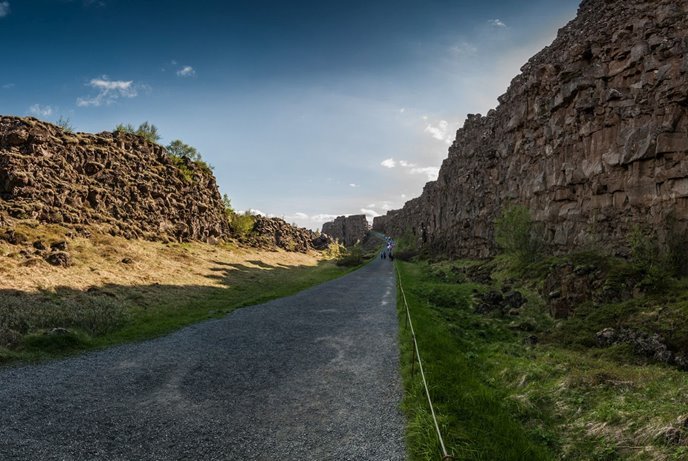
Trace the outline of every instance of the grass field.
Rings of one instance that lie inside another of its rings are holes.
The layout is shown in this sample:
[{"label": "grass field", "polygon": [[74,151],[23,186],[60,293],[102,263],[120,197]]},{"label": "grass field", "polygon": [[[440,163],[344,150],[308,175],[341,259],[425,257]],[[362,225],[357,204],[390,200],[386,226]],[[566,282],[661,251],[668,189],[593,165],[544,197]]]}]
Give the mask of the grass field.
[{"label": "grass field", "polygon": [[[623,344],[604,349],[582,344],[607,316],[601,312],[619,312],[619,304],[601,305],[594,313],[584,312],[570,320],[554,321],[548,316],[538,295],[527,286],[519,287],[529,300],[518,317],[475,313],[475,294],[500,286],[499,276],[490,286],[468,282],[457,274],[456,268],[471,262],[416,263],[398,262],[401,277],[412,312],[422,358],[426,367],[431,392],[448,447],[460,460],[688,460],[688,374],[673,367],[638,358]],[[410,376],[411,348],[409,334],[400,311],[403,375],[406,392],[404,407],[409,419],[407,434],[411,460],[439,460],[439,448],[418,375]],[[643,297],[633,301],[640,305],[652,303],[657,298]],[[534,345],[529,340],[533,335],[541,339]]]},{"label": "grass field", "polygon": [[68,267],[53,267],[40,258],[26,254],[26,247],[0,242],[0,363],[37,360],[57,357],[84,350],[155,337],[196,322],[225,315],[235,309],[285,296],[349,272],[352,268],[338,267],[333,260],[327,260],[317,253],[307,254],[268,251],[197,243],[179,244],[130,240],[97,234],[87,238],[67,238],[63,228],[53,226],[18,229],[31,241],[67,241],[73,263]]}]

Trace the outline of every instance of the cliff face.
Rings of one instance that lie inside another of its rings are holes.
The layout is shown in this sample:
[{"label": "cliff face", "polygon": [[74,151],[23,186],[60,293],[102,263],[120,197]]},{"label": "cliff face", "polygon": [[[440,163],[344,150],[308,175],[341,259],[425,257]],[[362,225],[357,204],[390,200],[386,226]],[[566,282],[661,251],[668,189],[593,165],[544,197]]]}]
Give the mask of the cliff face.
[{"label": "cliff face", "polygon": [[507,202],[528,206],[534,219],[546,228],[545,238],[557,250],[568,250],[584,245],[593,235],[598,242],[616,248],[623,246],[630,230],[637,224],[651,225],[662,234],[669,216],[684,230],[688,221],[688,55],[688,2],[680,0],[586,0],[581,3],[577,18],[561,29],[554,42],[531,59],[499,99],[500,105],[485,116],[469,115],[463,128],[459,130],[436,182],[427,183],[421,196],[406,203],[404,208],[375,219],[374,228],[397,236],[409,231],[432,250],[452,255],[480,257],[494,253],[493,222]]},{"label": "cliff face", "polygon": [[365,215],[352,215],[347,217],[343,216],[337,217],[334,221],[323,224],[322,233],[327,235],[337,240],[345,246],[351,246],[363,240],[367,234],[370,228]]},{"label": "cliff face", "polygon": [[87,225],[97,225],[114,235],[155,239],[190,240],[210,240],[228,235],[229,230],[223,204],[212,172],[191,163],[186,164],[186,175],[174,164],[161,146],[143,141],[140,137],[122,133],[74,134],[65,132],[58,127],[30,118],[0,117],[0,220],[9,222],[13,219],[34,219],[44,223],[58,223],[77,228]]},{"label": "cliff face", "polygon": [[253,230],[251,234],[246,238],[246,242],[255,247],[273,250],[280,248],[285,250],[306,253],[310,250],[326,250],[332,242],[331,238],[324,234],[319,235],[311,230],[294,226],[279,218],[269,218],[261,216],[256,216]]}]

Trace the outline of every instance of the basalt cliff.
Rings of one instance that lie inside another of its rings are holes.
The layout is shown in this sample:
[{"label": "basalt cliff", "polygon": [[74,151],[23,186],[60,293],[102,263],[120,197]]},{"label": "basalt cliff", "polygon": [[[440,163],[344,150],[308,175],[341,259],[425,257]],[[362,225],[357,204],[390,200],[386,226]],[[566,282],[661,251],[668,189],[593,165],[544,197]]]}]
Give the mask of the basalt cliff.
[{"label": "basalt cliff", "polygon": [[365,215],[353,215],[349,216],[339,216],[333,221],[324,223],[322,229],[322,233],[327,235],[335,239],[345,246],[352,246],[364,240],[370,229],[368,222]]},{"label": "basalt cliff", "polygon": [[583,0],[576,18],[560,30],[555,41],[528,61],[499,100],[500,105],[485,116],[469,114],[464,126],[458,131],[436,181],[427,183],[421,196],[375,220],[373,228],[396,236],[411,232],[421,244],[433,252],[466,257],[484,257],[495,253],[494,222],[506,204],[524,204],[544,230],[545,241],[556,251],[569,251],[594,242],[615,249],[623,249],[634,226],[654,229],[660,239],[665,238],[669,224],[685,231],[688,219],[688,2],[675,0]]},{"label": "basalt cliff", "polygon": [[[141,137],[123,132],[105,132],[94,134],[68,132],[57,126],[31,118],[1,116],[0,121],[0,238],[16,241],[12,230],[16,222],[29,221],[39,224],[57,224],[87,235],[94,229],[111,235],[152,240],[216,242],[234,237],[214,176],[209,168],[201,163],[170,157],[162,146],[147,141]],[[255,217],[253,229],[245,244],[265,248],[304,252],[327,247],[330,241],[309,230],[292,226],[279,219]]]}]

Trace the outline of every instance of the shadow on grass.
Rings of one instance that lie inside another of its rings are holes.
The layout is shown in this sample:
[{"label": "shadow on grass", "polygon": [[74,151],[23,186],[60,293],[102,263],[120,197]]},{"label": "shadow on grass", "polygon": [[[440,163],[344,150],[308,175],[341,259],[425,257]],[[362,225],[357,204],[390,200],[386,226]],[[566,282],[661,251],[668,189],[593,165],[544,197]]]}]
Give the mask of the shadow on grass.
[{"label": "shadow on grass", "polygon": [[91,287],[82,291],[63,286],[50,291],[25,292],[17,290],[0,290],[0,364],[18,361],[31,361],[58,357],[85,350],[104,347],[126,342],[143,340],[166,334],[182,327],[208,319],[221,317],[240,307],[258,304],[294,293],[350,272],[351,268],[338,267],[331,261],[321,261],[315,266],[294,266],[272,265],[259,261],[248,261],[249,265],[217,262],[212,275],[207,276],[208,285],[168,285],[159,283],[129,286],[113,284]]}]

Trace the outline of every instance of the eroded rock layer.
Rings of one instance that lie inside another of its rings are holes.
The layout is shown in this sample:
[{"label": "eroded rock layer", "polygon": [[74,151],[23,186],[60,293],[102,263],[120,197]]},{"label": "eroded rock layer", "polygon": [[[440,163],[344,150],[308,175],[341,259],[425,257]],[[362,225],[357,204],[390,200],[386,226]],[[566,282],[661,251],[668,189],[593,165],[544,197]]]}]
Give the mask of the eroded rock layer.
[{"label": "eroded rock layer", "polygon": [[427,183],[421,196],[406,203],[404,208],[375,219],[374,228],[396,236],[412,231],[419,241],[434,251],[459,256],[482,257],[494,253],[493,222],[507,202],[528,206],[534,219],[544,225],[546,240],[557,250],[569,250],[587,244],[591,239],[617,249],[624,246],[631,229],[637,225],[652,227],[662,236],[670,222],[684,229],[688,220],[688,55],[688,2],[681,0],[583,0],[576,18],[560,30],[554,42],[527,62],[504,95],[499,98],[500,105],[485,116],[470,115],[459,131],[440,170],[438,181]]},{"label": "eroded rock layer", "polygon": [[123,133],[76,134],[63,131],[58,127],[32,118],[0,117],[0,221],[10,222],[14,219],[33,219],[43,223],[58,223],[77,228],[89,225],[99,225],[114,235],[155,239],[186,240],[214,240],[228,235],[229,229],[222,200],[212,172],[189,161],[180,167],[173,164],[163,147],[145,141],[140,137]]},{"label": "eroded rock layer", "polygon": [[365,215],[352,215],[350,216],[339,216],[333,221],[323,224],[322,232],[337,240],[342,244],[346,246],[351,246],[362,241],[366,236],[370,228]]}]

